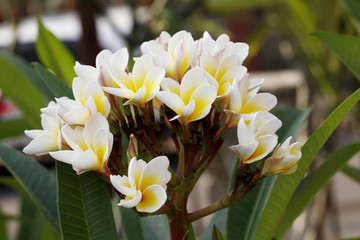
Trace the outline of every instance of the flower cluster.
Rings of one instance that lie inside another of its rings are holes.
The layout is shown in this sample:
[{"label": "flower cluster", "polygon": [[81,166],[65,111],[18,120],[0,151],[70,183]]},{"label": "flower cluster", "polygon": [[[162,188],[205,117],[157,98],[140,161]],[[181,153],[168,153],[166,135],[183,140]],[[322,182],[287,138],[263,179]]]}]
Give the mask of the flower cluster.
[{"label": "flower cluster", "polygon": [[[127,49],[123,48],[114,53],[104,50],[97,55],[95,67],[75,63],[75,70],[78,76],[74,78],[72,87],[74,98],[60,97],[41,110],[42,130],[32,130],[24,132],[33,139],[23,151],[28,154],[42,154],[49,153],[53,158],[72,165],[78,174],[87,171],[96,171],[111,183],[122,199],[118,205],[134,209],[138,212],[157,213],[166,213],[170,219],[176,219],[179,213],[190,221],[211,213],[206,210],[190,213],[186,212],[186,200],[202,173],[215,157],[223,142],[223,134],[233,128],[237,128],[238,144],[229,148],[236,153],[240,160],[233,190],[225,199],[219,208],[206,208],[214,211],[240,199],[245,186],[253,187],[258,179],[275,174],[289,174],[295,171],[301,155],[299,142],[291,143],[291,136],[281,145],[275,132],[283,125],[278,118],[269,112],[277,103],[276,97],[269,93],[258,93],[264,79],[251,79],[243,63],[248,54],[249,48],[246,43],[233,43],[225,33],[214,40],[206,31],[201,39],[195,40],[189,32],[181,31],[172,36],[163,31],[158,38],[141,44],[141,57],[130,59]],[[169,159],[163,154],[162,141],[168,134],[172,139],[179,155],[176,170],[169,167]],[[129,148],[127,154],[122,150],[124,145]],[[250,168],[253,162],[256,166]]]}]

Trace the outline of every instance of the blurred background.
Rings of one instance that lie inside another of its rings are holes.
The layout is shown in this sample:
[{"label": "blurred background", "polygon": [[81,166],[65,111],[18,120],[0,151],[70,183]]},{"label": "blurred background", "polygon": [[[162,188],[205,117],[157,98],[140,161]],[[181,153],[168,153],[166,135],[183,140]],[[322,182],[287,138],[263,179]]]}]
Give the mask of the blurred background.
[{"label": "blurred background", "polygon": [[[278,108],[289,107],[303,109],[311,106],[313,110],[309,119],[298,135],[298,140],[304,143],[309,133],[313,132],[335,107],[360,86],[359,82],[346,68],[332,52],[310,33],[317,31],[323,31],[360,37],[360,1],[356,0],[171,0],[75,0],[0,0],[0,49],[14,53],[30,62],[39,61],[35,49],[37,34],[37,16],[41,16],[45,26],[70,49],[78,61],[84,64],[94,65],[96,55],[103,49],[109,49],[114,52],[122,47],[127,47],[133,56],[139,55],[139,45],[143,42],[157,37],[163,30],[171,34],[184,29],[191,32],[196,40],[206,31],[214,38],[225,32],[235,42],[247,42],[250,46],[250,53],[244,64],[250,73],[250,77],[262,77],[266,80],[260,91],[273,92],[278,98]],[[360,187],[359,179],[351,178],[348,173],[338,173],[326,189],[321,192],[307,211],[301,215],[285,239],[336,239],[360,236]],[[196,187],[189,205],[189,209],[197,209],[215,201],[225,194],[229,172],[234,156],[225,147],[218,156],[221,161],[215,161]],[[30,205],[13,190],[6,184],[0,185],[0,222],[5,220],[12,239],[22,239],[19,223],[21,212],[31,209]],[[343,121],[326,145],[315,164],[321,164],[321,157],[343,145],[360,139],[359,106],[357,106]],[[11,102],[0,93],[0,124],[5,121],[18,118],[22,115]],[[10,137],[0,133],[1,141],[20,149],[30,140],[20,135]],[[360,158],[358,154],[350,163],[356,171],[360,171]],[[195,231],[201,232],[209,218],[195,223]],[[227,146],[236,141],[236,134],[230,132],[226,138]],[[45,156],[39,159],[48,167],[53,167],[53,161]],[[0,164],[0,177],[11,176]],[[27,221],[43,221],[40,216]],[[46,230],[32,230],[39,232]]]}]

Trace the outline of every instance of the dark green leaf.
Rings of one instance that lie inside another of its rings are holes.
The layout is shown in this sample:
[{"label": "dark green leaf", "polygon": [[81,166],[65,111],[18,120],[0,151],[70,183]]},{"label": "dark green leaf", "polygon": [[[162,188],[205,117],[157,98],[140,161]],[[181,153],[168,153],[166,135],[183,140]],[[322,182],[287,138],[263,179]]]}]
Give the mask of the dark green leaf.
[{"label": "dark green leaf", "polygon": [[359,183],[360,183],[360,169],[347,165],[342,168],[342,172],[346,174],[349,177],[355,181]]},{"label": "dark green leaf", "polygon": [[347,9],[356,20],[360,23],[360,10],[359,12],[360,6],[360,1],[356,0],[345,0],[341,1],[347,6]]},{"label": "dark green leaf", "polygon": [[[277,176],[272,176],[265,179],[261,180],[251,192],[238,202],[232,205],[228,208],[227,225],[227,237],[229,240],[234,239],[253,239],[257,225],[269,196],[277,178]],[[295,136],[298,130],[302,125],[310,113],[310,109],[303,110],[291,109],[280,109],[273,112],[283,123],[282,129],[278,131],[279,142],[283,142],[288,136]]]},{"label": "dark green leaf", "polygon": [[33,65],[37,74],[38,74],[40,78],[51,92],[53,96],[58,98],[64,96],[66,96],[72,99],[74,98],[73,96],[72,89],[67,85],[63,82],[56,76],[43,67],[41,64],[37,63],[33,63]]},{"label": "dark green leaf", "polygon": [[123,230],[127,239],[142,240],[146,239],[145,238],[143,228],[140,217],[135,213],[133,209],[123,208],[125,207],[120,207],[119,209],[120,211],[122,227]]},{"label": "dark green leaf", "polygon": [[25,119],[21,118],[22,119],[1,120],[0,121],[0,139],[4,139],[6,138],[18,136],[24,134],[24,130],[33,128],[29,124]]},{"label": "dark green leaf", "polygon": [[41,91],[36,87],[43,89],[34,83],[41,83],[33,69],[21,59],[17,57],[6,52],[0,52],[0,88],[6,97],[12,100],[12,101],[22,112],[26,120],[31,126],[35,128],[40,126],[40,109],[46,105],[48,95],[46,94],[47,98],[43,98]]},{"label": "dark green leaf", "polygon": [[271,194],[257,227],[255,235],[255,239],[271,239],[271,238],[275,232],[279,222],[292,196],[307,170],[309,166],[323,145],[344,117],[360,99],[360,89],[359,89],[349,97],[333,111],[317,130],[313,133],[305,144],[302,149],[302,157],[298,165],[297,171],[291,175],[285,176],[281,176],[275,186]]},{"label": "dark green leaf", "polygon": [[310,34],[317,37],[323,41],[340,59],[349,69],[356,77],[360,81],[360,58],[358,57],[360,54],[360,39],[350,36],[334,34],[335,33],[318,32]]},{"label": "dark green leaf", "polygon": [[78,240],[85,239],[97,240],[110,239],[116,239],[118,238],[107,184],[101,179],[91,172],[87,172],[79,175],[73,170],[71,165],[56,161],[56,168],[58,188],[58,202],[60,226],[63,239],[69,240],[74,239]]},{"label": "dark green leaf", "polygon": [[51,32],[46,29],[42,22],[40,18],[38,18],[38,37],[36,43],[36,50],[39,57],[42,63],[48,68],[54,71],[57,76],[63,81],[70,86],[71,86],[73,78],[76,76],[74,70],[75,60],[73,56],[62,42],[57,39]]},{"label": "dark green leaf", "polygon": [[56,179],[53,173],[50,172],[41,165],[25,155],[15,150],[0,144],[0,160],[25,190],[31,198],[36,206],[39,208],[52,227],[59,232],[58,217],[56,201],[57,198],[56,193]]},{"label": "dark green leaf", "polygon": [[360,142],[355,142],[357,143],[352,143],[338,149],[328,157],[327,157],[325,161],[319,168],[315,169],[309,180],[305,180],[306,184],[294,195],[287,207],[277,229],[276,235],[279,237],[283,236],[295,220],[308,205],[320,190],[327,185],[335,173],[345,166],[348,161],[358,152],[360,151]]},{"label": "dark green leaf", "polygon": [[149,240],[164,239],[170,239],[170,233],[168,220],[166,216],[167,215],[153,215],[155,216],[150,216],[141,218],[142,227],[144,235],[145,235],[145,239]]},{"label": "dark green leaf", "polygon": [[213,225],[212,236],[212,240],[222,240],[224,239],[219,229],[218,229],[216,225]]}]

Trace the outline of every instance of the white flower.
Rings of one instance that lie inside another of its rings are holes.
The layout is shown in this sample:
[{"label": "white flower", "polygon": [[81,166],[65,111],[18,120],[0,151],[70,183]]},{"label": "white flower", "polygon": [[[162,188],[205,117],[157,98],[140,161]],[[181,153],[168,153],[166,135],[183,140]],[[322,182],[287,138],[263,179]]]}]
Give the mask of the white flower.
[{"label": "white flower", "polygon": [[89,117],[97,112],[101,113],[104,117],[108,116],[111,108],[110,104],[102,89],[101,85],[96,81],[89,81],[79,77],[74,78],[72,87],[75,100],[70,99],[66,97],[62,97],[56,100],[61,107],[58,111],[59,114],[66,123],[71,124],[76,124],[83,125],[89,118]]},{"label": "white flower", "polygon": [[109,125],[105,117],[99,113],[95,113],[86,121],[84,127],[80,126],[71,127],[70,125],[64,125],[62,128],[62,133],[65,140],[72,150],[66,150],[50,152],[50,155],[57,160],[67,163],[72,165],[77,172],[79,174],[85,171],[94,171],[107,172],[107,162],[112,149],[113,137],[109,130]]},{"label": "white flower", "polygon": [[291,144],[290,143],[292,137],[288,137],[283,144],[277,146],[273,153],[271,157],[265,160],[264,165],[262,171],[263,176],[274,175],[287,175],[292,173],[296,171],[297,167],[297,163],[298,163],[301,157],[301,147],[299,142],[295,142]]},{"label": "white flower", "polygon": [[169,164],[169,159],[165,156],[160,156],[153,159],[148,163],[140,159],[137,161],[135,157],[131,159],[128,170],[128,176],[112,175],[110,176],[110,180],[113,186],[121,193],[126,196],[124,200],[123,198],[118,205],[129,208],[136,207],[137,211],[142,212],[154,212],[160,208],[165,203],[167,198],[166,189],[166,184],[171,180],[171,175],[168,170]]},{"label": "white flower", "polygon": [[235,43],[231,42],[226,34],[222,34],[216,41],[212,39],[210,35],[206,32],[205,32],[202,38],[197,41],[197,55],[193,62],[193,66],[199,66],[215,78],[218,83],[218,91],[217,96],[220,98],[229,95],[232,84],[237,79],[243,78],[248,69],[241,65],[248,54],[249,46],[245,43]]},{"label": "white flower", "polygon": [[45,154],[51,151],[56,151],[60,149],[62,145],[61,140],[62,139],[60,130],[62,125],[62,120],[58,117],[57,112],[58,107],[55,102],[51,101],[46,108],[42,108],[41,120],[41,124],[44,129],[38,130],[25,130],[25,134],[29,137],[33,139],[23,150],[24,153],[29,154],[33,154],[40,155]]},{"label": "white flower", "polygon": [[228,114],[232,114],[234,118],[232,124],[237,123],[241,116],[254,113],[261,111],[269,111],[277,104],[277,100],[275,96],[269,93],[258,93],[259,88],[263,81],[263,79],[254,79],[250,80],[246,74],[245,77],[241,79],[237,79],[232,86],[229,98],[229,109],[224,109]]},{"label": "white flower", "polygon": [[117,87],[109,72],[111,68],[113,72],[114,71],[119,71],[119,72],[123,71],[127,68],[129,55],[126,48],[122,48],[114,53],[106,49],[101,51],[96,58],[96,67],[91,66],[87,65],[83,65],[78,62],[76,62],[74,69],[78,76],[78,77],[88,81],[98,81],[102,86],[111,87]]},{"label": "white flower", "polygon": [[196,45],[191,33],[185,31],[181,31],[174,34],[171,38],[168,33],[162,32],[159,38],[148,42],[144,42],[141,46],[141,50],[143,54],[147,54],[152,56],[156,65],[163,67],[166,71],[166,77],[172,78],[180,83],[185,72],[189,69],[192,62],[195,56],[196,50]]},{"label": "white flower", "polygon": [[166,91],[160,91],[156,96],[158,99],[174,111],[177,115],[172,120],[179,118],[180,121],[186,123],[198,120],[204,118],[210,111],[212,104],[216,98],[216,89],[213,85],[209,84],[209,79],[211,82],[211,76],[210,76],[200,68],[195,68],[188,71],[184,76],[180,85],[176,82],[170,79],[165,78],[162,84],[162,88]]},{"label": "white flower", "polygon": [[165,72],[163,68],[154,65],[152,58],[148,54],[137,59],[134,65],[132,73],[121,72],[117,71],[112,71],[111,73],[115,81],[119,87],[117,88],[104,87],[104,90],[109,93],[123,98],[129,99],[125,104],[133,103],[138,104],[142,104],[153,99],[160,88],[159,84],[162,80],[164,78]]},{"label": "white flower", "polygon": [[237,135],[239,144],[229,148],[234,151],[238,155],[240,159],[243,163],[251,163],[262,159],[273,150],[277,143],[277,135],[274,134],[281,126],[281,121],[274,116],[270,113],[266,112],[258,112],[257,114],[251,115],[249,121],[243,117],[240,118],[237,129]]}]

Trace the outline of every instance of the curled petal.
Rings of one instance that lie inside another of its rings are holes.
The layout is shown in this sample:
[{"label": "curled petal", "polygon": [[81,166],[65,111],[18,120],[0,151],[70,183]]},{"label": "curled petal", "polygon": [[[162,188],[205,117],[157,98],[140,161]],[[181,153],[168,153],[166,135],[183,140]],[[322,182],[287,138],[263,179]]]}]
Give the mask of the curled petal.
[{"label": "curled petal", "polygon": [[130,99],[132,99],[135,93],[131,90],[126,88],[119,88],[103,87],[104,91],[116,96],[123,98]]},{"label": "curled petal", "polygon": [[275,96],[269,93],[259,93],[250,99],[250,100],[245,103],[241,111],[247,114],[259,111],[268,111],[272,109],[277,103],[277,100]]},{"label": "curled petal", "polygon": [[59,150],[58,140],[57,135],[50,134],[45,132],[43,135],[38,136],[31,141],[23,150],[24,153],[29,154],[45,154],[51,151],[54,151]]},{"label": "curled petal", "polygon": [[83,79],[89,81],[97,81],[100,73],[99,70],[91,66],[87,65],[83,65],[78,62],[76,62],[74,68],[75,71],[78,76]]},{"label": "curled petal", "polygon": [[141,176],[143,171],[146,166],[146,162],[140,159],[138,161],[134,156],[130,161],[128,169],[128,173],[129,181],[131,187],[136,187],[136,189],[139,189],[140,181]]},{"label": "curled petal", "polygon": [[142,192],[142,198],[140,202],[136,205],[136,209],[140,212],[154,212],[158,210],[165,203],[167,198],[166,191],[159,185],[151,185]]},{"label": "curled petal", "polygon": [[247,163],[251,163],[262,159],[272,151],[275,147],[277,143],[277,136],[273,135],[265,135],[258,138],[257,137],[258,145],[255,151],[247,161]]},{"label": "curled petal", "polygon": [[110,179],[111,183],[115,188],[118,191],[123,194],[127,196],[133,196],[137,195],[137,193],[136,189],[131,187],[129,183],[128,178],[127,176],[114,175],[110,175]]},{"label": "curled petal", "polygon": [[212,104],[216,98],[217,91],[215,87],[211,85],[204,85],[195,90],[190,99],[191,101],[195,101],[195,108],[188,121],[195,121],[204,118],[210,111]]},{"label": "curled petal", "polygon": [[61,151],[49,152],[50,156],[57,160],[65,163],[70,164],[72,165],[81,154],[81,152],[74,151],[68,150],[63,150]]},{"label": "curled petal", "polygon": [[129,196],[124,199],[122,199],[118,205],[124,207],[128,208],[132,208],[138,205],[142,199],[142,195],[141,191],[138,190],[136,195],[132,197]]},{"label": "curled petal", "polygon": [[89,148],[89,149],[79,155],[77,159],[73,162],[73,167],[77,172],[77,174],[80,174],[86,171],[97,171],[101,170],[102,166],[101,162],[98,159],[98,158],[96,154],[93,150]]},{"label": "curled petal", "polygon": [[153,69],[154,65],[154,63],[150,55],[144,55],[136,60],[134,65],[132,73],[133,73],[133,79],[135,84],[135,88],[138,89],[140,89],[144,84],[144,82],[148,73]]},{"label": "curled petal", "polygon": [[243,162],[248,163],[245,161],[247,161],[256,150],[256,149],[258,146],[258,142],[251,142],[253,143],[245,144],[239,144],[234,146],[230,146],[229,148],[236,153]]},{"label": "curled petal", "polygon": [[188,104],[191,96],[196,89],[205,84],[208,84],[206,77],[202,69],[198,67],[197,67],[186,72],[183,78],[180,87],[180,94],[182,99],[185,104]]},{"label": "curled petal", "polygon": [[157,93],[156,96],[159,100],[179,115],[181,115],[185,106],[184,102],[182,100],[179,96],[174,93],[167,91],[161,91]]},{"label": "curled petal", "polygon": [[61,130],[62,132],[63,137],[68,145],[75,151],[86,151],[88,147],[85,141],[84,142],[83,134],[84,128],[79,126],[77,126],[74,128],[73,128],[68,125],[64,125]]}]

